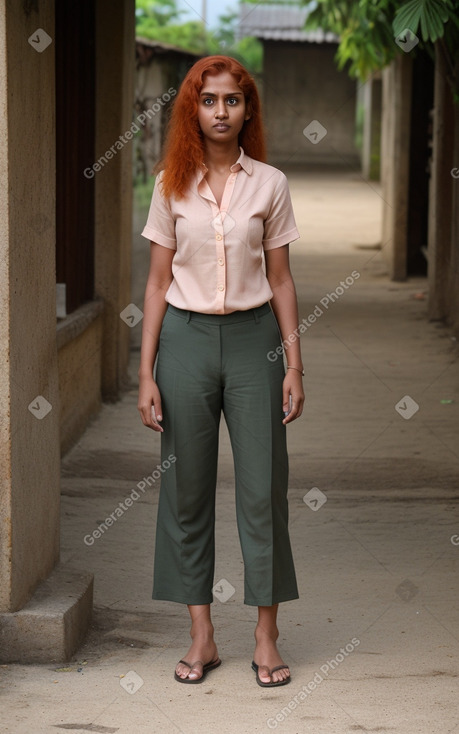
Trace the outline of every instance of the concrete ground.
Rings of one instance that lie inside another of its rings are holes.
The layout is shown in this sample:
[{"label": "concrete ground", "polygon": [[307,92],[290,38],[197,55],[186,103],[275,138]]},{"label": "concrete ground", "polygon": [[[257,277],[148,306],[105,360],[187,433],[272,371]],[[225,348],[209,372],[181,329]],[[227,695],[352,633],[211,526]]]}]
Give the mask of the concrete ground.
[{"label": "concrete ground", "polygon": [[[257,687],[251,665],[256,608],[243,605],[243,568],[235,523],[232,464],[226,430],[222,432],[217,504],[217,589],[212,611],[222,664],[199,686],[181,685],[173,679],[174,666],[189,646],[187,610],[181,605],[151,600],[154,530],[159,481],[155,481],[98,539],[92,533],[159,463],[159,435],[143,427],[137,412],[136,378],[140,325],[133,328],[132,387],[117,404],[106,405],[78,443],[64,458],[62,477],[62,562],[95,573],[94,622],[85,642],[70,663],[1,666],[0,731],[19,734],[66,731],[131,734],[223,732],[267,732],[326,734],[373,732],[404,734],[459,734],[458,681],[459,614],[457,589],[459,554],[458,346],[448,327],[426,321],[426,279],[395,283],[388,279],[381,252],[373,246],[379,241],[380,190],[351,173],[315,173],[289,175],[301,240],[291,245],[293,269],[299,295],[301,320],[316,314],[302,338],[307,403],[303,417],[288,428],[290,456],[290,527],[301,598],[280,606],[280,652],[291,667],[291,684],[274,690]],[[148,262],[148,243],[138,236],[145,214],[136,217],[134,302],[141,306]]]}]

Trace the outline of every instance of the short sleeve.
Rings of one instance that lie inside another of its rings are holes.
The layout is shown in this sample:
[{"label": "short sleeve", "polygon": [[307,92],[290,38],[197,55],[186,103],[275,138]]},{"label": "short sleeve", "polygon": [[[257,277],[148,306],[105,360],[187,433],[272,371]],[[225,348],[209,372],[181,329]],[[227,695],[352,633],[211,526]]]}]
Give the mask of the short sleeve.
[{"label": "short sleeve", "polygon": [[167,248],[177,250],[175,228],[175,221],[171,210],[170,203],[162,194],[161,185],[163,170],[158,175],[156,179],[146,224],[141,234],[145,238]]},{"label": "short sleeve", "polygon": [[279,170],[280,179],[275,189],[269,213],[264,223],[264,227],[263,248],[266,250],[273,249],[289,243],[299,238],[300,236],[296,226],[288,184],[286,176]]}]

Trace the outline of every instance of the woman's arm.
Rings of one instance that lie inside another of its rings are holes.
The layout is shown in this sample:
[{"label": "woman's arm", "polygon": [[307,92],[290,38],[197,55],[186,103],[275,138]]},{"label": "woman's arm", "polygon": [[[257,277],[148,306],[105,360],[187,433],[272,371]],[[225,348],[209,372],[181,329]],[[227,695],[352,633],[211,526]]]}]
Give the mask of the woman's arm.
[{"label": "woman's arm", "polygon": [[[176,251],[151,242],[150,249],[150,267],[145,292],[143,316],[141,348],[140,364],[138,372],[139,380],[139,392],[138,406],[143,424],[155,430],[163,432],[162,428],[158,423],[162,418],[161,399],[159,390],[153,378],[153,369],[157,353],[161,328],[168,304],[165,300],[165,295],[173,278],[172,271],[172,261]],[[153,405],[156,420],[153,419],[151,409]]]},{"label": "woman's arm", "polygon": [[283,420],[284,424],[291,422],[302,414],[305,396],[303,391],[301,370],[303,370],[299,336],[290,342],[289,336],[293,334],[298,327],[298,308],[296,292],[289,264],[289,245],[279,247],[265,251],[266,273],[273,294],[271,305],[279,326],[286,354],[288,366],[297,368],[287,370],[283,385],[283,412],[289,411],[289,401],[291,395],[292,403],[290,413]]}]

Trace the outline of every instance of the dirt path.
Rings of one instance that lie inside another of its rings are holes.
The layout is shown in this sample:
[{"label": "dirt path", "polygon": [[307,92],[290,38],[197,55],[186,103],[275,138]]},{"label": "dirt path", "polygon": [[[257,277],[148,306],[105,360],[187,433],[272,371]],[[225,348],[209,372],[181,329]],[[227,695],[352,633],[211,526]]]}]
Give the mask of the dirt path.
[{"label": "dirt path", "polygon": [[[144,493],[138,487],[159,465],[159,437],[142,426],[135,407],[139,331],[133,333],[132,388],[117,405],[108,405],[63,462],[62,561],[95,572],[95,612],[92,632],[73,662],[64,665],[2,667],[2,731],[24,734],[57,731],[186,734],[278,731],[287,733],[346,734],[357,731],[405,734],[459,733],[457,698],[459,615],[456,592],[459,551],[458,349],[447,327],[426,322],[425,279],[393,284],[388,280],[380,251],[372,248],[379,240],[380,193],[351,174],[317,174],[289,176],[301,240],[290,247],[300,303],[300,319],[308,326],[302,338],[307,404],[304,417],[289,428],[290,465],[290,525],[301,599],[280,606],[280,650],[292,669],[292,684],[274,691],[258,688],[250,667],[256,609],[243,606],[243,570],[235,523],[231,457],[226,430],[222,430],[217,505],[217,560],[215,580],[220,582],[213,609],[222,666],[200,686],[183,686],[173,680],[174,665],[188,647],[188,618],[182,605],[150,601],[158,479]],[[148,244],[137,236],[134,260],[137,274],[133,300],[140,306],[148,262]],[[93,536],[98,525],[130,495],[134,501],[98,539]]]}]

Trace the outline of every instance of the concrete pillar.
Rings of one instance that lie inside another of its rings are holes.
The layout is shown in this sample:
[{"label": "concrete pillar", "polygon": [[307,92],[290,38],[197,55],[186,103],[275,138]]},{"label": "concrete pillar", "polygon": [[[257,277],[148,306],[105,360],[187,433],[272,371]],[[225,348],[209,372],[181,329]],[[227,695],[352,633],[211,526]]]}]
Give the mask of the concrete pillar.
[{"label": "concrete pillar", "polygon": [[428,258],[429,301],[428,305],[429,319],[444,319],[448,311],[447,305],[448,293],[447,285],[450,275],[451,248],[453,243],[451,227],[453,184],[455,180],[450,173],[454,165],[453,153],[454,147],[454,107],[451,87],[447,79],[448,70],[444,56],[439,44],[437,42],[435,60],[434,94],[433,145],[431,171],[429,186]]},{"label": "concrete pillar", "polygon": [[382,252],[389,269],[391,280],[405,280],[407,273],[407,237],[410,145],[412,61],[409,54],[399,54],[389,66],[383,70],[383,109],[382,122],[383,130],[381,154],[381,174],[383,189],[382,244]]},{"label": "concrete pillar", "polygon": [[363,91],[364,117],[363,124],[362,157],[362,176],[368,180],[380,180],[381,131],[382,101],[382,81],[380,75],[371,78],[364,84]]},{"label": "concrete pillar", "polygon": [[132,221],[132,135],[135,71],[135,0],[96,0],[96,129],[95,156],[96,160],[112,147],[122,137],[126,142],[95,176],[95,284],[96,296],[104,299],[102,359],[102,395],[105,400],[118,400],[120,389],[126,384],[130,342],[130,328],[120,317],[120,313],[130,304]]},{"label": "concrete pillar", "polygon": [[59,402],[56,333],[55,260],[55,121],[53,36],[54,32],[54,1],[45,0],[39,3],[20,3],[8,0],[0,5],[0,173],[3,183],[0,189],[0,287],[1,299],[0,340],[0,403],[1,413],[0,470],[0,660],[62,660],[72,654],[86,628],[91,610],[92,578],[90,574],[75,574],[57,566],[59,558],[60,459],[59,440]]}]

